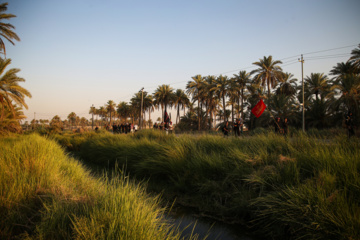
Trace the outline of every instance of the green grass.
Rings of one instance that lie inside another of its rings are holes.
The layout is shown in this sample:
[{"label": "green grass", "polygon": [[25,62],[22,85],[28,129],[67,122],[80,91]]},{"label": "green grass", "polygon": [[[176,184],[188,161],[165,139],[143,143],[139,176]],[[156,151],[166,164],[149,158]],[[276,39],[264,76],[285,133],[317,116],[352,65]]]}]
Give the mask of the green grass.
[{"label": "green grass", "polygon": [[234,223],[245,223],[273,238],[283,238],[287,236],[293,239],[306,239],[310,237],[316,239],[360,239],[360,208],[359,204],[360,194],[360,144],[358,139],[347,140],[346,135],[337,132],[333,135],[313,130],[311,134],[305,134],[300,131],[292,133],[292,137],[284,138],[269,131],[242,138],[225,137],[213,135],[167,135],[159,131],[142,131],[134,135],[95,135],[81,141],[78,154],[85,161],[112,170],[116,165],[126,168],[130,175],[140,180],[149,180],[149,189],[159,191],[169,200],[176,199],[176,203],[199,208],[200,212]]},{"label": "green grass", "polygon": [[[116,172],[110,177],[96,178],[76,160],[68,156],[64,151],[55,141],[36,135],[0,138],[0,217],[0,239],[132,239],[180,239],[180,233],[164,217],[165,208],[160,207],[158,197],[150,197],[142,186],[135,184],[120,172]],[[190,239],[197,239],[195,235]]]}]

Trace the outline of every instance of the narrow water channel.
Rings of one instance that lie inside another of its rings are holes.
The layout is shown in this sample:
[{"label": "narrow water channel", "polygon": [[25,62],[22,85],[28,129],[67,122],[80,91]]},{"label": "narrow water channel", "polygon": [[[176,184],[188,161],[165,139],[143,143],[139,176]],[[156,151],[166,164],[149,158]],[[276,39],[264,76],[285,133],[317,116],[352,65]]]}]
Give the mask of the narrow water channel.
[{"label": "narrow water channel", "polygon": [[171,220],[175,226],[182,232],[182,237],[186,238],[192,235],[198,234],[198,239],[215,240],[259,240],[248,233],[243,228],[218,222],[216,221],[196,216],[188,212],[177,209],[173,211],[167,215],[167,219]]}]

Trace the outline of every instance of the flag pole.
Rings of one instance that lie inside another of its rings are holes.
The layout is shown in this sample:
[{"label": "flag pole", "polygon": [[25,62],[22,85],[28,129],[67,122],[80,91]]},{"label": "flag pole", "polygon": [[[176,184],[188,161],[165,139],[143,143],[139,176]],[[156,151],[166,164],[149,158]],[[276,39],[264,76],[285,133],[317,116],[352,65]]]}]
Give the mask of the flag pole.
[{"label": "flag pole", "polygon": [[275,122],[279,129],[281,129],[275,118],[272,114],[270,110],[267,110],[273,118]]}]

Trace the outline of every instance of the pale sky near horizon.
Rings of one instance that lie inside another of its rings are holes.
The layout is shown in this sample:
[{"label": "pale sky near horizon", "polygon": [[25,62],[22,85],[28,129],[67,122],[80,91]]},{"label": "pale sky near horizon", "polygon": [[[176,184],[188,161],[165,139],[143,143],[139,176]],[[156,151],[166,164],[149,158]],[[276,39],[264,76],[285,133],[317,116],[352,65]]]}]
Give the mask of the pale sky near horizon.
[{"label": "pale sky near horizon", "polygon": [[[8,12],[17,15],[9,22],[16,27],[15,31],[22,40],[13,46],[5,40],[7,58],[13,59],[10,68],[21,68],[19,75],[27,81],[21,85],[30,91],[33,97],[25,100],[30,108],[24,112],[30,122],[36,112],[36,119],[50,119],[57,114],[64,120],[70,112],[75,112],[78,116],[90,119],[89,110],[93,103],[97,108],[106,104],[108,100],[128,102],[132,96],[142,88],[152,94],[159,85],[168,84],[175,89],[185,89],[186,83],[195,75],[226,75],[230,77],[242,70],[250,71],[256,68],[252,63],[266,56],[272,55],[274,60],[283,60],[282,70],[294,74],[295,78],[301,80],[301,65],[297,59],[304,53],[304,77],[315,72],[328,73],[337,63],[347,61],[352,50],[356,48],[360,42],[360,1],[356,0],[252,0],[195,0],[191,1],[159,0],[127,0],[104,0],[100,1],[88,0],[8,0]],[[161,114],[154,112],[151,118],[156,119]]]}]

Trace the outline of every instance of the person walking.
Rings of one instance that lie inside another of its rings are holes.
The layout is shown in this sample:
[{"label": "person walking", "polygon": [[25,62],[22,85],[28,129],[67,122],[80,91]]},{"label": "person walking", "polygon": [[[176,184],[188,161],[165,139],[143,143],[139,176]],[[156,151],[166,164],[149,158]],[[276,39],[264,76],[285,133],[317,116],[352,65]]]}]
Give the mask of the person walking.
[{"label": "person walking", "polygon": [[275,127],[275,132],[276,134],[281,132],[279,131],[281,130],[280,127],[281,122],[280,119],[281,121],[280,117],[277,117],[274,125]]},{"label": "person walking", "polygon": [[243,134],[243,120],[240,116],[239,121],[239,126],[241,134]]},{"label": "person walking", "polygon": [[288,130],[288,119],[285,117],[282,125],[285,138],[286,136],[287,138]]},{"label": "person walking", "polygon": [[228,121],[226,121],[224,125],[222,130],[223,130],[224,137],[228,137],[229,131]]},{"label": "person walking", "polygon": [[349,140],[354,134],[355,136],[355,133],[353,123],[353,115],[351,111],[349,111],[347,117],[346,115],[345,124],[348,131],[348,136]]},{"label": "person walking", "polygon": [[236,120],[233,127],[234,132],[235,136],[235,137],[239,137],[240,135],[240,121],[241,120],[237,119]]}]

